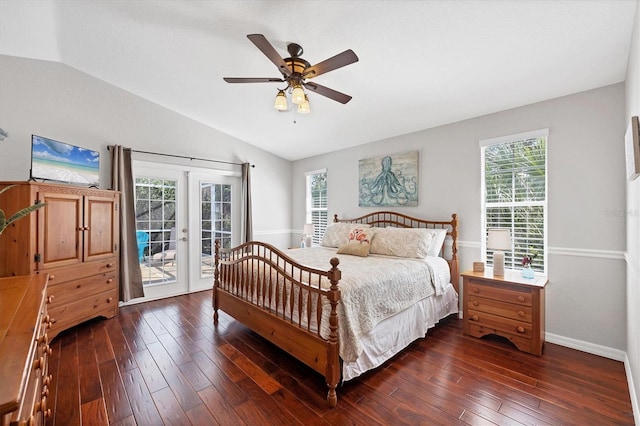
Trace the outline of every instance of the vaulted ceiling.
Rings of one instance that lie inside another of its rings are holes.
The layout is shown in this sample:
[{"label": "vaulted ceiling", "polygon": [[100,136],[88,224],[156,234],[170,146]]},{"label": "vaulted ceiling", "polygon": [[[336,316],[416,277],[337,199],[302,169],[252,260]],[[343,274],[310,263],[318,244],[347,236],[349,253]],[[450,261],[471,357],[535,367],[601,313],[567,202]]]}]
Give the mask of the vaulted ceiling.
[{"label": "vaulted ceiling", "polygon": [[[292,1],[270,0],[261,1],[29,0],[0,0],[0,54],[58,61],[287,159],[294,160],[624,81],[637,1],[627,0],[398,1]],[[307,115],[273,109],[274,97],[283,83],[229,84],[222,77],[282,77],[275,65],[245,36],[256,33],[263,34],[281,56],[287,57],[287,44],[294,41],[304,48],[303,56],[312,65],[350,48],[359,56],[359,62],[316,77],[313,81],[354,97],[344,105],[309,91],[312,112]]]}]

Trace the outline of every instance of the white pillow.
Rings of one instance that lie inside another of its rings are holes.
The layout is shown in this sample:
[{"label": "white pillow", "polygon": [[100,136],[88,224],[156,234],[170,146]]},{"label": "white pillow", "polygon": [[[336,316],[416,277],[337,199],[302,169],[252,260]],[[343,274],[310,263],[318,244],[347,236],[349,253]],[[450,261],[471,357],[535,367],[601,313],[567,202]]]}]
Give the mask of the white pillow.
[{"label": "white pillow", "polygon": [[371,224],[343,223],[340,222],[336,223],[335,222],[328,225],[325,231],[321,245],[325,247],[333,247],[335,248],[343,246],[349,242],[349,233],[356,228],[370,228]]},{"label": "white pillow", "polygon": [[386,227],[388,228],[376,228],[371,244],[370,253],[409,258],[425,258],[428,254],[428,250],[432,241],[434,234],[427,229]]},{"label": "white pillow", "polygon": [[446,229],[427,229],[432,233],[433,237],[432,241],[429,247],[427,255],[436,257],[439,256],[441,250],[445,241],[448,230]]}]

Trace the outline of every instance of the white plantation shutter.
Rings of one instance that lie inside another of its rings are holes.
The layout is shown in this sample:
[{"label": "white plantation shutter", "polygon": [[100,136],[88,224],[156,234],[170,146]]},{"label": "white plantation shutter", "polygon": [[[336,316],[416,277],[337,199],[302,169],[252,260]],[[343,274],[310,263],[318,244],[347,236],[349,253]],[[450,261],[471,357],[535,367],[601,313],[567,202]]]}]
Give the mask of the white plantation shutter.
[{"label": "white plantation shutter", "polygon": [[326,169],[306,173],[306,223],[313,223],[314,227],[314,233],[312,240],[314,245],[320,245],[324,232],[328,224],[327,191],[327,174]]},{"label": "white plantation shutter", "polygon": [[483,250],[488,264],[492,265],[493,253],[486,251],[486,229],[491,228],[510,228],[513,240],[513,252],[505,252],[505,267],[511,269],[522,269],[522,258],[526,255],[536,255],[532,265],[536,272],[546,273],[547,267],[546,225],[547,207],[546,147],[548,129],[493,139],[480,142],[481,148],[483,192],[482,196],[483,210]]}]

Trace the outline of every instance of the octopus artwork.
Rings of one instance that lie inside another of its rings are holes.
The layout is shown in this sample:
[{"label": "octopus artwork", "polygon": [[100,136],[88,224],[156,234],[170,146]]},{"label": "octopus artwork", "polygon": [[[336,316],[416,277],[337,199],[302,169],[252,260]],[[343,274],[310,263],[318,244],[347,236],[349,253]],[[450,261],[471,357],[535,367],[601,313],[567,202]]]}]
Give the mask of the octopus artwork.
[{"label": "octopus artwork", "polygon": [[[394,158],[390,156],[360,161],[360,186],[359,206],[417,206],[418,195],[417,172],[417,151],[401,155],[397,155],[395,159],[398,164],[394,166]],[[373,170],[371,163],[379,159],[379,166],[377,170]]]}]

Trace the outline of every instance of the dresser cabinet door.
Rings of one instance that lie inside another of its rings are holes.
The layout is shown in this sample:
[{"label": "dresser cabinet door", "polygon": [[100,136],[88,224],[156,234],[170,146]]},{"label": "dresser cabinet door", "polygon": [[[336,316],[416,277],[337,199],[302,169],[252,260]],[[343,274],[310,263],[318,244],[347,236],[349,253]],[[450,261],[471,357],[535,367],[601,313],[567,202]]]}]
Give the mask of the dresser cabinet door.
[{"label": "dresser cabinet door", "polygon": [[117,216],[117,197],[85,196],[84,205],[84,210],[85,214],[84,221],[84,260],[89,261],[112,257],[116,256],[117,241],[116,243],[115,238],[118,234],[117,230],[119,223]]},{"label": "dresser cabinet door", "polygon": [[38,197],[40,201],[47,204],[46,208],[38,210],[38,255],[37,259],[38,269],[42,269],[75,264],[82,262],[83,212],[83,197],[77,194],[55,193],[41,192]]}]

